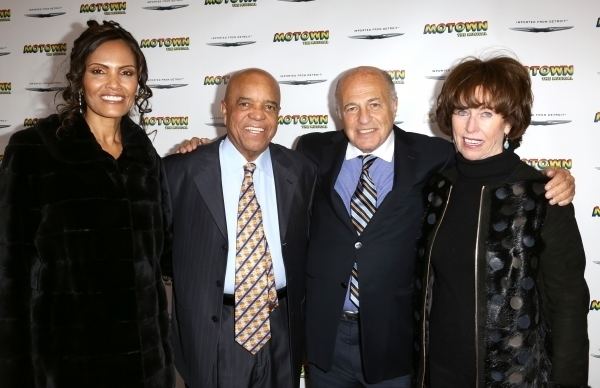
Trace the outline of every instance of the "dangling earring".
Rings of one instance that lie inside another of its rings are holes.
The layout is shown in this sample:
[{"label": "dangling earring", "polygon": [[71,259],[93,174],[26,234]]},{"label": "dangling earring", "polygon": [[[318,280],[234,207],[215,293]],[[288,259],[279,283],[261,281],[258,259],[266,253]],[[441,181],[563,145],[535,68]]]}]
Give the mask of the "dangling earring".
[{"label": "dangling earring", "polygon": [[508,136],[505,134],[504,140],[503,147],[505,150],[508,150],[510,145],[508,140]]},{"label": "dangling earring", "polygon": [[79,113],[82,114],[83,114],[82,96],[82,91],[80,90],[78,95],[79,107]]}]

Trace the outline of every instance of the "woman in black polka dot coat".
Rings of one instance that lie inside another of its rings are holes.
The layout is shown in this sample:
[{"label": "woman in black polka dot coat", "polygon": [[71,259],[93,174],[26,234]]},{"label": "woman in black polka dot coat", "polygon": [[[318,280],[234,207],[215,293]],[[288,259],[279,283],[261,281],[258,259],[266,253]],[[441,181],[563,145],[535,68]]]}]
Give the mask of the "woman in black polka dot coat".
[{"label": "woman in black polka dot coat", "polygon": [[513,152],[530,122],[532,97],[529,75],[520,63],[509,57],[497,57],[487,60],[467,59],[454,68],[447,78],[437,102],[436,114],[440,128],[452,137],[457,151],[457,164],[431,179],[426,192],[428,209],[425,215],[423,240],[419,254],[416,319],[417,335],[415,345],[418,370],[415,376],[418,387],[587,387],[588,369],[587,317],[589,294],[584,278],[585,256],[572,205],[562,207],[549,205],[544,196],[545,176],[528,166]]}]

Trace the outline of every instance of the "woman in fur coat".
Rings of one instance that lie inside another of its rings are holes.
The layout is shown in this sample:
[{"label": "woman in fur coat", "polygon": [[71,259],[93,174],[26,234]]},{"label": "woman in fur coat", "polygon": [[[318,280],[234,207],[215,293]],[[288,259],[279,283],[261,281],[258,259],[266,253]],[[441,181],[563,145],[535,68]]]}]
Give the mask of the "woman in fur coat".
[{"label": "woman in fur coat", "polygon": [[152,94],[147,85],[147,66],[137,41],[117,23],[89,21],[88,27],[76,40],[71,54],[67,88],[63,92],[64,105],[59,106],[59,113],[42,120],[35,127],[17,132],[10,138],[0,170],[0,387],[5,388],[167,388],[173,385],[172,357],[168,339],[168,316],[159,262],[169,252],[164,223],[165,212],[160,159],[143,129],[128,117],[134,103],[142,115],[147,112],[148,99]]},{"label": "woman in fur coat", "polygon": [[587,387],[588,357],[587,316],[589,300],[588,288],[584,279],[585,256],[572,205],[561,207],[548,205],[544,195],[545,179],[541,173],[528,166],[513,152],[530,122],[533,97],[529,75],[520,63],[509,57],[497,57],[487,60],[467,59],[454,68],[447,77],[437,101],[436,116],[441,129],[453,139],[457,152],[457,165],[433,178],[427,190],[428,209],[425,220],[425,237],[419,260],[422,273],[416,286],[421,296],[416,314],[419,335],[416,347],[419,351],[417,380],[419,387],[443,388],[498,387]]}]

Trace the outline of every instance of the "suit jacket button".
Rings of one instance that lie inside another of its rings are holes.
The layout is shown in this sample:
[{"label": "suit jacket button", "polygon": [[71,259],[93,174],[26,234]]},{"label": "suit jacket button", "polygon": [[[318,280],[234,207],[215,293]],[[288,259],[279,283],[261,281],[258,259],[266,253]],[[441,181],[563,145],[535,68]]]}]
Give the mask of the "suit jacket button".
[{"label": "suit jacket button", "polygon": [[354,245],[355,249],[361,249],[363,244],[360,242],[356,242]]},{"label": "suit jacket button", "polygon": [[218,317],[213,315],[211,318],[212,321],[216,323],[217,322],[220,320],[217,318]]},{"label": "suit jacket button", "polygon": [[226,251],[228,247],[227,248],[227,244],[223,244],[221,248],[223,251]]},{"label": "suit jacket button", "polygon": [[342,288],[346,289],[348,286],[346,282],[341,282],[340,285]]}]

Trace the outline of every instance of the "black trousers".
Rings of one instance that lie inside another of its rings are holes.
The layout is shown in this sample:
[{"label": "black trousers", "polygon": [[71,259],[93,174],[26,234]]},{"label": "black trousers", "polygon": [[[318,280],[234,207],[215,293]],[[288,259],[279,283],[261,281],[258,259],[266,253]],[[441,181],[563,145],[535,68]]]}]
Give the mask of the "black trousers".
[{"label": "black trousers", "polygon": [[307,388],[410,388],[411,384],[411,375],[401,376],[376,383],[368,383],[363,376],[362,365],[362,358],[360,350],[360,342],[359,325],[358,321],[342,319],[339,323],[332,366],[329,371],[325,371],[310,363],[308,367],[307,384]]},{"label": "black trousers", "polygon": [[271,314],[270,320],[271,330],[271,338],[267,343],[256,355],[252,355],[234,340],[234,307],[225,304],[222,311],[220,336],[218,343],[218,355],[217,366],[213,380],[213,387],[220,388],[290,388],[294,386],[293,382],[289,343],[289,336],[287,308],[287,297],[279,298],[279,306]]}]

